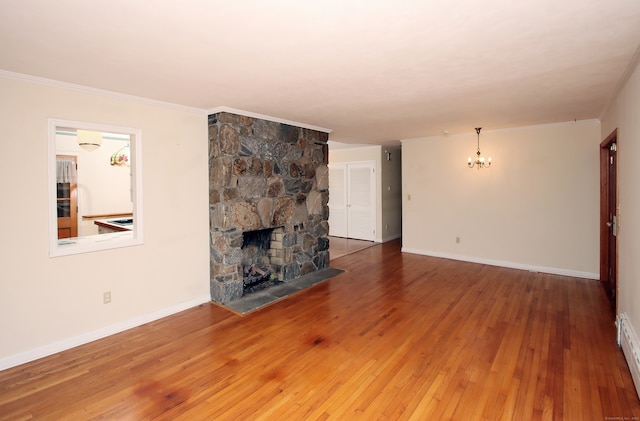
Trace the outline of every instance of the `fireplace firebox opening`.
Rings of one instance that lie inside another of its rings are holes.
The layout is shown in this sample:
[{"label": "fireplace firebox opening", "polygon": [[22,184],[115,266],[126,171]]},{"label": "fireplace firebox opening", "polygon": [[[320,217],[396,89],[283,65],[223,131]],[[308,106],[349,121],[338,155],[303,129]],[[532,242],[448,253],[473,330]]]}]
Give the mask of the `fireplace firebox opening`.
[{"label": "fireplace firebox opening", "polygon": [[283,231],[282,227],[273,228],[243,232],[243,243],[241,248],[243,253],[242,267],[243,287],[243,293],[248,293],[264,289],[282,282],[283,262],[283,249],[282,245]]}]

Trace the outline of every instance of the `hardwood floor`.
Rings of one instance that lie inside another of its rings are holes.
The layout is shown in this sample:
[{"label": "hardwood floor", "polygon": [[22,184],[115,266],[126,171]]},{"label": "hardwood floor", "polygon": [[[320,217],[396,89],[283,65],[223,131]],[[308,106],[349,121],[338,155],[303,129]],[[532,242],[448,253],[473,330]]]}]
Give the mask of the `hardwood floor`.
[{"label": "hardwood floor", "polygon": [[640,403],[622,354],[615,342],[613,315],[598,283],[594,281],[508,269],[400,253],[398,240],[341,257],[338,263],[346,273],[242,318],[211,303],[41,360],[0,372],[0,418],[4,420],[24,419],[53,420],[113,419],[132,420],[314,420],[318,419],[515,420],[599,420],[640,418]]},{"label": "hardwood floor", "polygon": [[376,245],[376,243],[372,241],[368,241],[348,238],[337,237],[329,236],[330,246],[330,256],[331,260],[359,251],[372,246]]}]

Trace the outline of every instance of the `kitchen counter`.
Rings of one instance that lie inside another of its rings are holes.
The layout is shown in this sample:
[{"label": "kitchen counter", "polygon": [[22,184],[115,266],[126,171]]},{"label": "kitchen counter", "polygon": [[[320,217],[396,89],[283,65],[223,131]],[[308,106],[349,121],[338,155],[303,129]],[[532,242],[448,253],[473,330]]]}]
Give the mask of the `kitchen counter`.
[{"label": "kitchen counter", "polygon": [[107,233],[127,231],[132,231],[133,227],[133,218],[120,218],[118,219],[113,219],[95,220],[94,224],[98,226],[99,234],[103,234]]}]

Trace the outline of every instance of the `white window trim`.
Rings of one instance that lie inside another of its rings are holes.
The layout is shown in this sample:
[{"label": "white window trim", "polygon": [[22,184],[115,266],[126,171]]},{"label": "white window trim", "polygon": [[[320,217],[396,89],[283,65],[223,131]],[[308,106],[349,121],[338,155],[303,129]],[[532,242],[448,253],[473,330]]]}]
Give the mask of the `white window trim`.
[{"label": "white window trim", "polygon": [[[140,129],[118,126],[49,118],[48,123],[48,178],[49,204],[48,208],[49,216],[49,257],[55,257],[85,253],[124,247],[139,245],[143,244],[142,169],[141,149],[142,139],[142,133]],[[56,173],[56,132],[58,128],[70,128],[91,130],[112,133],[130,134],[134,138],[130,143],[134,222],[132,231],[128,231],[109,234],[104,234],[58,240]]]}]

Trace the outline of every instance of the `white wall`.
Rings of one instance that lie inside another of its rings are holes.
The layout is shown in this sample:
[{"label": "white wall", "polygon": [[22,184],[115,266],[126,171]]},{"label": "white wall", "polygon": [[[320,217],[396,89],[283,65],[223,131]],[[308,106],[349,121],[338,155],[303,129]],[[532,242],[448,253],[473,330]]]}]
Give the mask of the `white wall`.
[{"label": "white wall", "polygon": [[616,97],[611,107],[602,120],[602,129],[600,136],[603,140],[617,127],[618,151],[618,200],[619,208],[618,231],[618,314],[626,313],[636,332],[640,329],[640,193],[640,168],[635,160],[640,154],[640,68],[636,60],[635,67],[631,68],[630,76]]},{"label": "white wall", "polygon": [[406,140],[402,142],[403,162],[403,251],[478,262],[593,278],[598,278],[599,252],[599,157],[600,125],[596,120],[494,131],[481,131],[480,146],[483,154],[493,157],[492,168],[476,170],[467,168],[467,157],[476,153],[477,135],[472,129],[468,134]]},{"label": "white wall", "polygon": [[[207,113],[148,102],[138,102],[99,93],[35,83],[17,78],[0,77],[0,118],[3,134],[1,142],[4,159],[0,174],[3,181],[0,219],[4,222],[0,245],[1,266],[0,289],[0,369],[147,321],[209,300],[208,176]],[[142,132],[142,147],[144,207],[144,245],[54,258],[48,258],[47,118],[53,118],[140,128]],[[104,291],[112,291],[112,303],[102,303]]]}]

